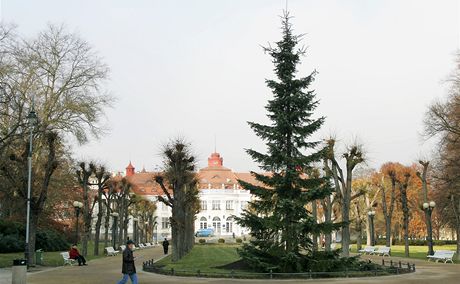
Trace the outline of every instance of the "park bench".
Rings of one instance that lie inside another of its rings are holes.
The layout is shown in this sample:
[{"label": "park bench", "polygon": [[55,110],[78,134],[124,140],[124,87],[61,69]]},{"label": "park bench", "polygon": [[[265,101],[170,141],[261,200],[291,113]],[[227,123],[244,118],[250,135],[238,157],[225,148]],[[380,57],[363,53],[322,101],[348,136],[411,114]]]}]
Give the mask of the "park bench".
[{"label": "park bench", "polygon": [[138,244],[140,249],[144,249],[147,247],[145,246],[141,243]]},{"label": "park bench", "polygon": [[153,247],[153,244],[149,243],[145,243],[146,246],[149,247]]},{"label": "park bench", "polygon": [[118,255],[119,252],[114,250],[114,248],[112,247],[106,247],[105,249],[107,256],[114,256]]},{"label": "park bench", "polygon": [[330,246],[331,251],[332,250],[335,250],[336,248],[336,244],[334,243],[333,242]]},{"label": "park bench", "polygon": [[432,255],[428,255],[427,257],[429,260],[432,259],[436,262],[441,261],[442,261],[445,263],[449,262],[453,263],[453,257],[455,253],[454,251],[444,250],[438,250]]},{"label": "park bench", "polygon": [[374,253],[375,249],[375,247],[373,246],[367,246],[363,249],[359,250],[359,253],[370,254]]},{"label": "park bench", "polygon": [[64,263],[64,267],[67,264],[71,265],[71,266],[76,263],[76,260],[75,259],[71,259],[69,253],[70,252],[62,252],[59,254],[63,257]]},{"label": "park bench", "polygon": [[390,253],[391,249],[392,248],[384,246],[386,247],[380,247],[375,251],[369,254],[372,254],[384,256],[387,255],[385,256],[390,256]]},{"label": "park bench", "polygon": [[120,251],[123,252],[126,248],[126,246],[125,245],[121,245],[120,247]]}]

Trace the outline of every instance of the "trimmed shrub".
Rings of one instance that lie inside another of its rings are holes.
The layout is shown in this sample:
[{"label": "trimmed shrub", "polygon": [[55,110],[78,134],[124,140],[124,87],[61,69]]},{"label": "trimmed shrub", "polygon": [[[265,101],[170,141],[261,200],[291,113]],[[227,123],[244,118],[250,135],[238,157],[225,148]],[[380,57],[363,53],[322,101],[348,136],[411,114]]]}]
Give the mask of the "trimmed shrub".
[{"label": "trimmed shrub", "polygon": [[237,238],[236,241],[236,243],[241,243],[244,241],[240,238]]},{"label": "trimmed shrub", "polygon": [[[25,224],[10,221],[0,220],[0,253],[18,252],[22,252],[24,250],[25,236]],[[37,231],[36,240],[36,249],[42,249],[45,251],[50,251],[69,250],[69,244],[66,239],[64,235],[55,230],[51,229],[42,229],[40,227]]]},{"label": "trimmed shrub", "polygon": [[204,239],[200,239],[197,241],[201,244],[207,243],[206,242],[206,240]]},{"label": "trimmed shrub", "polygon": [[5,253],[20,252],[24,250],[24,239],[18,238],[17,236],[13,235],[0,235],[0,253]]},{"label": "trimmed shrub", "polygon": [[225,239],[221,238],[219,240],[218,238],[218,243],[225,243]]}]

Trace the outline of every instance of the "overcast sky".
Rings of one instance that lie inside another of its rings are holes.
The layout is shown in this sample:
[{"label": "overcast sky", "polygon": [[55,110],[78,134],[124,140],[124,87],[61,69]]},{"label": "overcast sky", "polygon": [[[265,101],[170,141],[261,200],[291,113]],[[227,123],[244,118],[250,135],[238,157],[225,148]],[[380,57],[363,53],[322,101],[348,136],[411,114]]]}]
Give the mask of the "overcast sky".
[{"label": "overcast sky", "polygon": [[[94,159],[105,163],[113,170],[124,170],[130,159],[139,171],[144,165],[148,171],[160,164],[159,147],[170,138],[180,135],[190,140],[202,166],[206,164],[208,155],[214,150],[214,136],[217,141],[217,150],[224,158],[224,165],[239,171],[256,170],[256,166],[244,152],[244,148],[264,149],[262,141],[248,128],[246,121],[266,122],[264,106],[271,95],[264,82],[264,78],[273,78],[271,59],[262,50],[261,46],[280,39],[280,16],[286,0],[196,1],[122,1],[2,0],[1,15],[3,21],[16,23],[19,33],[30,37],[45,28],[47,23],[65,24],[70,31],[75,31],[92,44],[111,69],[110,80],[106,87],[118,99],[115,107],[107,111],[107,122],[111,129],[110,134],[99,140],[75,149],[77,159]],[[412,162],[420,155],[432,150],[430,143],[423,142],[420,136],[424,112],[431,101],[444,95],[446,91],[445,79],[454,66],[454,55],[459,46],[459,1],[363,1],[313,1],[289,0],[295,32],[306,34],[303,42],[309,49],[298,74],[304,76],[315,69],[319,72],[313,86],[321,103],[316,114],[327,117],[326,124],[315,139],[334,134],[345,144],[357,139],[367,148],[370,167],[378,167],[386,161]]]}]

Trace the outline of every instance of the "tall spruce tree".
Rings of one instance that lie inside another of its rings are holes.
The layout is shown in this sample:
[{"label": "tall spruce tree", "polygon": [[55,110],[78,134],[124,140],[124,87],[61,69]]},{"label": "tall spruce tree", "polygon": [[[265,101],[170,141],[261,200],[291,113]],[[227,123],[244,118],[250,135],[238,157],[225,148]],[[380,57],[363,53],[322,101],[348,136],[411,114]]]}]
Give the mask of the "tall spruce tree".
[{"label": "tall spruce tree", "polygon": [[250,242],[242,247],[239,252],[243,259],[254,268],[258,270],[287,272],[308,271],[313,250],[312,245],[312,235],[331,230],[333,225],[324,223],[318,224],[307,207],[312,201],[324,198],[331,193],[329,178],[324,176],[308,175],[317,163],[321,161],[325,151],[318,149],[321,141],[309,141],[310,136],[320,129],[326,118],[313,118],[313,112],[318,105],[314,90],[309,88],[315,77],[316,70],[306,77],[296,78],[297,67],[300,63],[300,57],[306,53],[304,48],[296,48],[302,36],[293,35],[289,14],[285,12],[282,18],[282,40],[276,43],[276,47],[263,48],[272,58],[277,80],[266,80],[267,85],[273,93],[274,98],[269,101],[266,107],[271,124],[265,125],[249,122],[250,126],[259,137],[266,141],[267,153],[262,153],[252,149],[245,150],[259,165],[261,169],[269,174],[252,173],[262,186],[248,183],[240,180],[239,182],[255,196],[249,207],[237,221],[240,225],[250,229],[252,237]]}]

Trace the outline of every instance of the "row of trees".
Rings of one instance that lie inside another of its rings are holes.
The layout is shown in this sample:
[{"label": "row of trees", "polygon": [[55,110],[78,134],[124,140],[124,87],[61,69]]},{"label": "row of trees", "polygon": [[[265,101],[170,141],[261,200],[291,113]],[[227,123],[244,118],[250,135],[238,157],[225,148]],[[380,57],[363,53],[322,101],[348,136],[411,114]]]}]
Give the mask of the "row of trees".
[{"label": "row of trees", "polygon": [[79,195],[73,191],[76,184],[74,169],[74,162],[71,157],[70,141],[76,140],[80,143],[85,143],[92,137],[97,137],[103,133],[103,123],[101,119],[105,108],[111,105],[113,98],[102,90],[109,70],[88,43],[76,34],[67,32],[63,27],[50,25],[47,29],[30,38],[20,37],[12,27],[0,26],[0,187],[1,217],[25,222],[25,208],[27,193],[27,157],[29,153],[29,142],[28,135],[31,128],[27,118],[30,111],[34,110],[40,120],[33,127],[32,182],[30,230],[29,257],[28,261],[32,264],[35,247],[35,238],[37,226],[47,226],[62,209],[63,200]]},{"label": "row of trees", "polygon": [[425,133],[427,137],[438,141],[432,168],[432,181],[431,185],[434,191],[434,195],[435,199],[438,204],[437,209],[443,223],[456,231],[457,245],[457,257],[460,261],[460,54],[457,54],[454,70],[447,80],[450,87],[446,99],[435,101],[429,108],[425,117]]},{"label": "row of trees", "polygon": [[[128,179],[119,177],[112,177],[110,173],[106,171],[105,167],[96,165],[92,163],[87,164],[82,161],[77,169],[76,174],[82,194],[83,211],[82,255],[87,255],[87,246],[92,234],[94,216],[96,220],[94,227],[94,255],[99,255],[99,245],[101,238],[102,225],[104,222],[104,247],[108,247],[110,224],[112,224],[112,230],[118,229],[116,233],[112,235],[117,239],[111,241],[116,244],[116,248],[122,244],[129,238],[128,233],[129,222],[136,218],[138,226],[137,231],[141,232],[140,238],[135,241],[150,239],[152,238],[153,229],[156,224],[156,220],[154,214],[156,207],[154,203],[148,200],[134,194],[131,184]],[[111,219],[112,213],[117,213],[117,224],[111,223]],[[97,208],[97,214],[95,214],[95,208]]]}]

